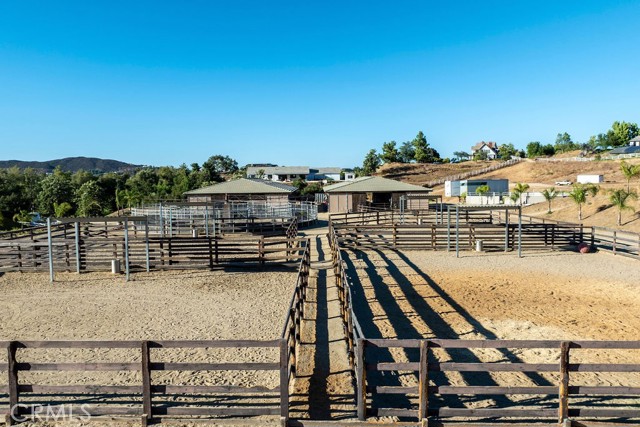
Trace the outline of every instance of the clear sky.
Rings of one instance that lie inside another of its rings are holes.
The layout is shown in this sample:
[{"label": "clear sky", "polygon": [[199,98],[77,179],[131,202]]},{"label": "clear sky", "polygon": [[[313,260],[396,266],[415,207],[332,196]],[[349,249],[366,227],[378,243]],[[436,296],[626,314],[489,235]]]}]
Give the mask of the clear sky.
[{"label": "clear sky", "polygon": [[112,158],[138,164],[161,165],[201,163],[214,154],[230,155],[241,164],[270,162],[282,165],[358,166],[370,148],[379,149],[385,140],[408,141],[421,129],[432,146],[446,157],[481,140],[511,143],[522,149],[530,141],[554,142],[557,132],[569,132],[575,140],[586,141],[590,135],[606,131],[614,120],[640,122],[640,1],[599,0],[471,1],[241,1],[50,1],[4,0],[0,3],[0,159],[43,160],[73,156]]}]

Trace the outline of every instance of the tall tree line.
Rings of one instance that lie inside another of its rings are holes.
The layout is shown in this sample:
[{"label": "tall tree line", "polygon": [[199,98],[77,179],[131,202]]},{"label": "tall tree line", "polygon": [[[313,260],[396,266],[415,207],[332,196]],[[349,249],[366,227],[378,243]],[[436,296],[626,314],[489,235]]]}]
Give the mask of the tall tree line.
[{"label": "tall tree line", "polygon": [[211,157],[201,165],[194,163],[189,167],[183,164],[179,167],[144,167],[132,174],[124,173],[107,173],[99,175],[85,171],[71,173],[58,168],[52,173],[46,174],[29,168],[21,170],[16,167],[8,169],[0,169],[0,229],[10,229],[18,226],[22,222],[29,222],[31,217],[30,212],[36,211],[45,216],[61,217],[70,216],[95,216],[106,215],[118,210],[138,205],[147,201],[180,199],[184,192],[224,180],[221,175],[242,174],[237,162],[227,156],[217,155]]},{"label": "tall tree line", "polygon": [[434,148],[430,146],[423,132],[419,131],[415,138],[411,141],[407,141],[398,146],[396,141],[384,142],[380,153],[373,149],[370,150],[365,157],[362,168],[355,168],[357,175],[370,175],[374,173],[382,163],[395,163],[393,162],[408,163],[412,162],[421,163],[438,163],[442,162],[440,155]]}]

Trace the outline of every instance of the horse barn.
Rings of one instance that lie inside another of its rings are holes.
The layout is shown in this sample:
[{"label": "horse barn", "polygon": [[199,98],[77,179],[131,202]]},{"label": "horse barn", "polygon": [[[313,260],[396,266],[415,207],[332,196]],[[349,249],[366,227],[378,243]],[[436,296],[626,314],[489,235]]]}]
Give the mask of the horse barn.
[{"label": "horse barn", "polygon": [[239,179],[220,183],[190,191],[184,193],[188,202],[236,201],[266,201],[272,203],[287,203],[290,197],[296,189],[291,185],[259,179],[250,179],[243,178]]},{"label": "horse barn", "polygon": [[383,208],[401,208],[401,202],[405,200],[404,208],[409,210],[428,209],[428,204],[431,199],[430,195],[431,189],[390,179],[379,177],[365,176],[349,182],[343,182],[327,186],[323,189],[328,196],[329,213],[353,212],[364,206]]}]

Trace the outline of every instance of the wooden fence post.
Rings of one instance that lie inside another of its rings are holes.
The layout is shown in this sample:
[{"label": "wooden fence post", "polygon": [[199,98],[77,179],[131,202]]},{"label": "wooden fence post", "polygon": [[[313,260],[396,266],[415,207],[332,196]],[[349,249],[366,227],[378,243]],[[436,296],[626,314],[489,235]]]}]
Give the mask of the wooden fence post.
[{"label": "wooden fence post", "polygon": [[212,246],[212,242],[211,237],[207,237],[208,242],[209,262],[209,269],[212,270],[213,270],[214,254],[213,252],[214,250]]},{"label": "wooden fence post", "polygon": [[264,241],[264,236],[260,236],[260,239],[258,243],[258,253],[260,264],[263,268],[265,264]]},{"label": "wooden fence post", "polygon": [[143,341],[141,347],[142,359],[141,357],[142,365],[141,370],[143,383],[142,388],[143,406],[142,425],[147,426],[153,417],[152,399],[151,390],[151,381],[150,358],[149,341]]},{"label": "wooden fence post", "polygon": [[289,417],[289,353],[288,344],[286,339],[281,339],[279,348],[280,350],[280,415],[283,426],[287,425]]},{"label": "wooden fence post", "polygon": [[357,341],[356,351],[357,355],[357,373],[356,377],[357,381],[357,414],[360,421],[366,421],[366,407],[367,403],[366,378],[365,351],[365,340],[360,337]]},{"label": "wooden fence post", "polygon": [[561,426],[564,423],[568,420],[568,399],[569,377],[569,372],[568,368],[569,362],[569,356],[570,342],[562,342],[560,349],[560,367],[559,402],[559,406],[558,421]]},{"label": "wooden fence post", "polygon": [[429,341],[423,339],[420,343],[419,381],[419,402],[418,419],[420,423],[428,417],[428,387],[429,383],[428,370],[428,353]]},{"label": "wooden fence post", "polygon": [[16,352],[17,346],[15,341],[8,342],[7,351],[7,360],[9,403],[9,413],[6,418],[7,425],[12,425],[16,423],[15,417],[20,415],[18,404],[19,403],[18,384],[18,373],[16,359]]}]

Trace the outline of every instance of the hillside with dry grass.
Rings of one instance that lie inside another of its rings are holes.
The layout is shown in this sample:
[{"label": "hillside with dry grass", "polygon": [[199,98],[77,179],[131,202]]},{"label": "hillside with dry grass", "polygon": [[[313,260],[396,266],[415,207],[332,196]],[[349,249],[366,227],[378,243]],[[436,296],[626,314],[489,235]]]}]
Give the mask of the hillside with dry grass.
[{"label": "hillside with dry grass", "polygon": [[376,174],[384,177],[398,180],[417,185],[423,185],[434,180],[485,168],[496,163],[488,161],[468,161],[468,162],[444,164],[395,163],[385,164],[381,166]]},{"label": "hillside with dry grass", "polygon": [[[590,226],[602,226],[640,232],[640,201],[630,201],[633,210],[622,212],[622,227],[617,226],[618,209],[609,202],[609,190],[626,188],[626,180],[620,169],[620,161],[559,161],[553,162],[545,161],[525,160],[519,163],[488,173],[473,178],[509,179],[511,189],[518,182],[530,184],[530,191],[538,192],[554,186],[557,190],[569,193],[572,186],[556,186],[556,181],[568,181],[575,182],[578,174],[594,174],[603,175],[605,182],[600,185],[601,189],[599,195],[588,199],[587,204],[583,206],[583,224]],[[484,168],[492,162],[464,162],[459,164],[436,165],[428,164],[396,164],[384,165],[379,171],[379,175],[415,184],[422,185],[432,180]],[[525,207],[523,213],[527,215],[577,223],[578,219],[578,210],[576,205],[565,193],[553,201],[551,214],[547,214],[547,203],[541,203]],[[636,179],[631,182],[631,188],[640,194],[640,179]],[[443,185],[434,187],[434,193],[443,194],[444,190]],[[640,165],[640,159],[630,159],[628,163]],[[573,152],[555,158],[576,157]],[[444,201],[457,202],[457,198]]]}]

